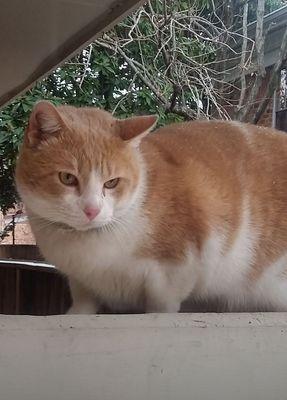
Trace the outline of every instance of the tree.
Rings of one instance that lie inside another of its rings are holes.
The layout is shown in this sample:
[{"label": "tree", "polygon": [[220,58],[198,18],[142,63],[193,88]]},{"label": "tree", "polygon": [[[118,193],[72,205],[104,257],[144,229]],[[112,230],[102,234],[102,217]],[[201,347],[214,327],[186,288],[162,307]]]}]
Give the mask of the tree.
[{"label": "tree", "polygon": [[[264,62],[264,43],[266,32],[263,31],[263,18],[265,13],[272,11],[285,3],[279,0],[271,1],[258,0],[252,1],[188,1],[173,2],[168,0],[159,0],[155,2],[149,2],[113,30],[97,40],[96,44],[110,51],[125,61],[127,70],[132,70],[134,79],[133,87],[136,88],[142,84],[167,113],[171,112],[186,119],[203,118],[214,116],[221,118],[230,118],[229,110],[237,107],[233,117],[242,120],[248,120],[250,112],[259,90],[265,73]],[[232,67],[232,60],[240,61],[241,79],[237,80],[227,79],[228,68]],[[287,40],[283,39],[280,60],[276,66],[276,73],[273,81],[273,91],[280,70],[287,53]],[[248,36],[247,24],[256,19],[256,36],[254,40]],[[265,103],[263,101],[252,120],[257,122]],[[246,86],[246,77],[252,73],[256,78],[253,82],[249,82],[250,90]],[[235,44],[242,41],[242,46],[237,50]]]},{"label": "tree", "polygon": [[[215,115],[221,118],[229,118],[228,106],[235,106],[230,100],[230,94],[235,90],[240,91],[241,95],[237,104],[238,119],[244,119],[248,113],[248,106],[246,84],[246,75],[254,66],[252,52],[254,48],[262,57],[262,45],[259,51],[256,42],[248,38],[245,30],[247,23],[259,17],[259,27],[264,13],[279,7],[285,1],[278,0],[258,1],[264,9],[257,7],[257,0],[244,1],[232,0],[181,0],[176,2],[169,0],[152,0],[142,7],[92,44],[36,85],[23,96],[4,108],[0,115],[0,207],[4,212],[15,203],[17,196],[13,182],[13,174],[17,152],[29,114],[35,101],[42,98],[49,99],[58,104],[65,103],[77,106],[95,106],[105,108],[119,117],[126,117],[135,114],[157,113],[160,117],[159,124],[197,118],[209,118]],[[225,75],[229,60],[236,57],[240,59],[243,72],[240,82],[226,82]],[[233,50],[233,44],[241,39],[242,44],[239,54]],[[262,71],[262,58],[258,58],[258,72]],[[282,48],[282,61],[285,52]]]}]

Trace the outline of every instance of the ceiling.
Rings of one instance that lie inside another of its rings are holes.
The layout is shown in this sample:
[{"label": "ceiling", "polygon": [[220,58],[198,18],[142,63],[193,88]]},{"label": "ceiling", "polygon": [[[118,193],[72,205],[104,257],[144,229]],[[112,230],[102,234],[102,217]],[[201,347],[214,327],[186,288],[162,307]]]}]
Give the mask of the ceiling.
[{"label": "ceiling", "polygon": [[110,28],[122,18],[143,2],[138,0],[8,0],[0,0],[0,60],[0,107],[27,89],[36,81],[46,75],[89,43],[104,31]]}]

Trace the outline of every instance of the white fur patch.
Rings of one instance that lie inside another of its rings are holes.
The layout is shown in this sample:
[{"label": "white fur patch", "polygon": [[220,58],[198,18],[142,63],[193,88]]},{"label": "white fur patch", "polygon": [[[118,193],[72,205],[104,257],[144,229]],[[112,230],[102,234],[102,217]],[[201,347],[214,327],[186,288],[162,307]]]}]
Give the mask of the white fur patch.
[{"label": "white fur patch", "polygon": [[226,239],[223,233],[213,233],[205,243],[203,252],[201,256],[202,282],[202,289],[200,295],[203,297],[222,296],[230,301],[228,302],[237,304],[241,302],[250,301],[246,298],[248,291],[248,273],[251,267],[255,253],[258,235],[251,222],[250,210],[247,199],[244,200],[242,208],[241,222],[234,242],[231,248],[226,253],[224,249]]},{"label": "white fur patch", "polygon": [[287,254],[285,254],[272,264],[267,266],[262,276],[255,285],[254,292],[254,297],[257,304],[261,304],[268,309],[279,311],[287,311]]}]

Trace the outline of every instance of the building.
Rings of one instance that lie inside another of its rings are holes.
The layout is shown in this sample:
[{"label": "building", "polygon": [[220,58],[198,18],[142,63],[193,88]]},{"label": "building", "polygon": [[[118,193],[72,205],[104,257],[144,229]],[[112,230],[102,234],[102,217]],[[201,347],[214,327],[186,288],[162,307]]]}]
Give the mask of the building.
[{"label": "building", "polygon": [[[265,38],[264,53],[264,66],[266,70],[266,74],[263,80],[257,96],[252,106],[250,116],[257,108],[259,103],[264,99],[266,94],[265,90],[270,80],[273,67],[278,61],[280,50],[287,24],[287,5],[286,5],[265,16],[263,26]],[[273,96],[269,98],[269,103],[267,109],[261,117],[258,123],[264,126],[270,126],[287,131],[287,65],[285,59],[279,81],[278,87]],[[237,85],[242,72],[240,65],[242,39],[232,46],[236,56],[232,52],[231,60],[227,64],[227,71],[225,77],[226,81],[233,83]],[[254,41],[256,32],[256,20],[248,25],[247,36]],[[250,73],[246,78],[247,88],[250,88],[255,78],[251,66]],[[229,99],[232,103],[237,104],[239,98],[240,92],[235,90]],[[234,107],[227,106],[231,119],[234,114]]]}]

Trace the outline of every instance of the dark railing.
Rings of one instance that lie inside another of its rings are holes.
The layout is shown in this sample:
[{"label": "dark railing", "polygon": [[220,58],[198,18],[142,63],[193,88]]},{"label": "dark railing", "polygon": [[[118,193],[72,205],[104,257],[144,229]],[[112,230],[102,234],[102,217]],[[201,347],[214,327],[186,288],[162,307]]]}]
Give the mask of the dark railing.
[{"label": "dark railing", "polygon": [[[43,262],[36,246],[10,246],[0,245],[0,314],[33,315],[44,315],[65,314],[70,305],[71,301],[68,283],[66,277],[59,273],[56,268]],[[17,253],[17,259],[11,259],[11,254],[15,255]],[[34,257],[41,259],[39,260],[28,261]]]},{"label": "dark railing", "polygon": [[284,110],[277,111],[276,114],[276,128],[283,131],[287,132],[287,109],[282,109]]}]

